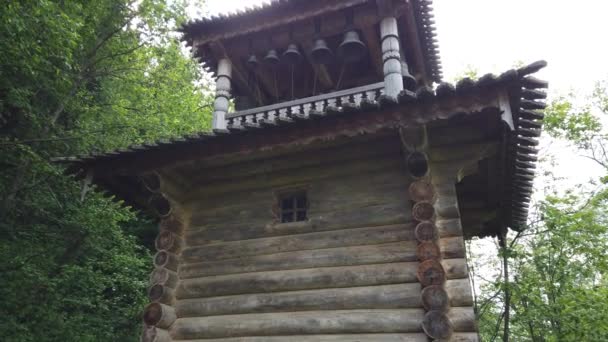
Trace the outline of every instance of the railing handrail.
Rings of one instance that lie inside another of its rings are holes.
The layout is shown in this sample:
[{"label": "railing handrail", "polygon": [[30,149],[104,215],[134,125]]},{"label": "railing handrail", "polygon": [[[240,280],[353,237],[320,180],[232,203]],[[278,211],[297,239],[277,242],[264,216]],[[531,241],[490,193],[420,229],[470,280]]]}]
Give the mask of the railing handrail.
[{"label": "railing handrail", "polygon": [[254,114],[287,108],[301,105],[345,96],[364,92],[382,89],[384,88],[384,82],[380,82],[357,87],[314,96],[295,100],[268,105],[226,114],[226,118],[229,119]]}]

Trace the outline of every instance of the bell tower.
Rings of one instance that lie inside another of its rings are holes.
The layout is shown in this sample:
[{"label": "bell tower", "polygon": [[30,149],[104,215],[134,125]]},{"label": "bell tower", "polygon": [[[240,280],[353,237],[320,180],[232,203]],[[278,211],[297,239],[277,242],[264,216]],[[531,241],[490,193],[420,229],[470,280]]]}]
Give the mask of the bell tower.
[{"label": "bell tower", "polygon": [[217,78],[212,130],[108,153],[67,159],[69,173],[94,184],[160,220],[148,297],[151,302],[144,311],[143,342],[201,341],[244,342],[425,342],[430,341],[479,342],[464,240],[474,237],[499,236],[508,230],[525,230],[543,121],[547,83],[531,75],[547,65],[542,61],[477,80],[465,78],[454,85],[442,83],[430,0],[276,0],[262,7],[191,23],[184,27],[185,38],[205,68]]},{"label": "bell tower", "polygon": [[[381,94],[395,99],[403,90],[415,92],[417,87],[430,85],[440,79],[440,68],[434,43],[434,27],[429,5],[426,1],[402,0],[312,0],[308,1],[274,1],[267,6],[232,15],[211,18],[188,24],[183,29],[186,40],[207,70],[215,74],[217,82],[213,129],[224,129],[273,121],[276,116],[288,119],[314,112],[323,112],[328,107],[341,108],[342,99],[375,101]],[[314,103],[304,108],[303,103]]]}]

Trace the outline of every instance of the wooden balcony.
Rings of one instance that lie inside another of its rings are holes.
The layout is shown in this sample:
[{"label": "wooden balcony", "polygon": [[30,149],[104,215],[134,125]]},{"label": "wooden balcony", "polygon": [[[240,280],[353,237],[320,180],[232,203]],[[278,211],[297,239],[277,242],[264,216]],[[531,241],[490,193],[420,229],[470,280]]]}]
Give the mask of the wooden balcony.
[{"label": "wooden balcony", "polygon": [[362,101],[373,102],[377,101],[380,96],[384,94],[384,82],[375,83],[363,86],[334,92],[261,107],[244,110],[227,114],[228,128],[234,128],[271,124],[278,122],[287,122],[300,119],[305,119],[312,115],[317,115],[331,110],[338,111],[342,110],[348,104],[352,106],[359,106]]}]

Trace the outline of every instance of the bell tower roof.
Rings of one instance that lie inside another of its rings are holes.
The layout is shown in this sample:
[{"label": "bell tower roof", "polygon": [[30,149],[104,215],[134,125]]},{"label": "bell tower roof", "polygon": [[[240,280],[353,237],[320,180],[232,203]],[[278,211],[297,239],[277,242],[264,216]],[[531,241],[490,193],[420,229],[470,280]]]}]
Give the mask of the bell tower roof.
[{"label": "bell tower roof", "polygon": [[[247,61],[254,54],[261,63],[270,50],[275,50],[279,57],[293,44],[297,44],[304,57],[297,70],[304,75],[313,74],[320,75],[318,86],[327,91],[337,91],[336,84],[340,78],[342,89],[380,81],[382,77],[382,43],[379,38],[379,22],[387,15],[394,16],[397,20],[402,53],[419,85],[430,85],[434,82],[441,82],[442,75],[431,0],[273,0],[268,3],[231,14],[215,16],[187,23],[182,28],[184,39],[207,70],[215,74],[218,67],[218,60],[226,57],[230,59],[233,66],[234,89],[235,95],[251,93],[246,84],[250,78]],[[340,67],[340,55],[335,64],[321,67],[312,62],[310,54],[315,49],[315,38],[322,38],[329,48],[338,55],[338,48],[349,30],[357,31],[358,37],[366,47],[368,56],[358,64],[343,72]],[[266,73],[261,72],[257,80],[262,84],[266,96],[273,97],[272,78]],[[278,75],[289,74],[287,69],[282,69]]]}]

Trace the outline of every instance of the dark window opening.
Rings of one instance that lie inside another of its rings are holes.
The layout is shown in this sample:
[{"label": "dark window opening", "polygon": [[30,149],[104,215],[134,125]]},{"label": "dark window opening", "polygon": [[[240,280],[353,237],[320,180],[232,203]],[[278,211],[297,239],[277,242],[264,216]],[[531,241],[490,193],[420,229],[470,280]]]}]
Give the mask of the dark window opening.
[{"label": "dark window opening", "polygon": [[303,221],[307,220],[307,202],[306,193],[302,192],[292,193],[283,195],[279,197],[280,217],[282,223],[295,222]]}]

